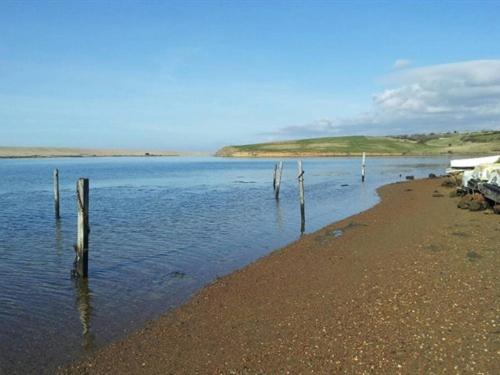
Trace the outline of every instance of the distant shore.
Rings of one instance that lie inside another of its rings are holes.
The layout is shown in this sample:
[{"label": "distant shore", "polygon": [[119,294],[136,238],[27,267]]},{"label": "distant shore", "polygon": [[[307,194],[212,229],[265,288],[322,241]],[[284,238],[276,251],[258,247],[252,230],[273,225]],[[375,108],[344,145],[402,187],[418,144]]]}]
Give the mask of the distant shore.
[{"label": "distant shore", "polygon": [[0,146],[0,158],[8,159],[15,158],[43,158],[66,157],[151,157],[164,157],[187,156],[199,156],[204,155],[201,153],[196,153],[169,151],[147,150],[113,149],[95,149],[75,148],[53,147],[8,147]]},{"label": "distant shore", "polygon": [[60,373],[85,374],[233,373],[237,374],[276,373],[466,373],[499,373],[498,328],[495,321],[500,311],[498,271],[500,265],[498,216],[457,209],[457,198],[448,198],[448,189],[441,186],[441,178],[391,184],[380,189],[381,203],[366,211],[330,225],[264,257],[242,269],[215,281],[182,306],[149,323],[145,328],[106,347],[79,363],[60,369]]},{"label": "distant shore", "polygon": [[[232,150],[230,151],[218,151],[214,156],[226,158],[316,158],[339,157],[355,157],[362,156],[363,152],[287,152],[282,152],[278,151],[274,152],[270,151],[271,152],[260,151],[256,152]],[[365,155],[371,157],[420,157],[418,156],[431,157],[453,155],[452,153],[435,154],[425,153],[399,153],[389,152],[385,153],[381,152],[366,152]]]},{"label": "distant shore", "polygon": [[500,131],[484,131],[471,133],[450,133],[397,136],[346,136],[303,139],[254,144],[226,146],[218,150],[215,155],[223,157],[250,157],[254,158],[291,157],[320,157],[359,156],[364,152],[369,156],[437,156],[451,154],[465,155],[482,154],[497,154],[500,150]]}]

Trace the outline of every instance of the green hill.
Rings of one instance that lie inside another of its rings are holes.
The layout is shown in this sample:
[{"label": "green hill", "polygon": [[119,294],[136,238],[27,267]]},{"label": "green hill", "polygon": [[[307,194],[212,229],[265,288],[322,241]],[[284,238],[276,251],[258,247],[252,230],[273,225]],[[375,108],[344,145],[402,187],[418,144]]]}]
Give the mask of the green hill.
[{"label": "green hill", "polygon": [[216,156],[229,157],[267,157],[326,156],[337,156],[360,155],[363,151],[370,155],[424,155],[457,154],[490,154],[500,153],[500,131],[482,131],[484,132],[461,133],[422,134],[395,136],[378,136],[374,137],[366,136],[350,136],[317,138],[269,143],[229,146],[223,148],[216,152]]}]

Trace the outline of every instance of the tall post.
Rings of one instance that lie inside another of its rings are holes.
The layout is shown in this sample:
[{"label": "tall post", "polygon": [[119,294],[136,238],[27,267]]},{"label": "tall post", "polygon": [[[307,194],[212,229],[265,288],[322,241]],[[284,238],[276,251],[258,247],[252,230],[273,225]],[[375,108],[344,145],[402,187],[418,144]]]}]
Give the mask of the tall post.
[{"label": "tall post", "polygon": [[363,152],[362,156],[362,160],[361,177],[363,183],[365,180],[365,167],[366,169],[365,164],[366,156],[365,152]]},{"label": "tall post", "polygon": [[276,178],[277,168],[277,164],[274,165],[273,178],[273,189],[275,192],[276,188]]},{"label": "tall post", "polygon": [[76,264],[76,271],[79,276],[86,278],[88,274],[88,247],[89,243],[88,239],[89,231],[89,222],[88,218],[89,202],[89,180],[86,178],[79,178],[77,185],[77,209],[78,213],[77,228]]},{"label": "tall post", "polygon": [[305,229],[305,210],[304,185],[304,172],[301,159],[298,162],[298,177],[299,187],[300,201],[301,223],[301,233],[303,233]]},{"label": "tall post", "polygon": [[276,182],[275,195],[276,199],[279,199],[280,186],[281,182],[282,173],[283,167],[283,163],[284,162],[280,161],[277,169],[276,178]]},{"label": "tall post", "polygon": [[54,169],[53,174],[53,185],[54,201],[55,217],[56,219],[60,219],[60,203],[59,182],[59,173],[58,169]]}]

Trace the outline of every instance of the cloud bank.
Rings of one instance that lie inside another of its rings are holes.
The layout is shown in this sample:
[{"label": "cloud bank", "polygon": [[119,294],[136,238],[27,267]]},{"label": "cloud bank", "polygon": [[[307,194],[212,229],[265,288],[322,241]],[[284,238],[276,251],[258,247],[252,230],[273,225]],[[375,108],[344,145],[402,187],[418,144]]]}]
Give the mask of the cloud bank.
[{"label": "cloud bank", "polygon": [[388,76],[383,78],[383,84],[389,88],[373,95],[373,109],[352,118],[342,118],[322,119],[309,124],[289,126],[281,129],[276,135],[294,137],[322,136],[348,134],[396,134],[434,132],[461,130],[500,129],[500,60],[475,60],[463,62],[399,70]]}]

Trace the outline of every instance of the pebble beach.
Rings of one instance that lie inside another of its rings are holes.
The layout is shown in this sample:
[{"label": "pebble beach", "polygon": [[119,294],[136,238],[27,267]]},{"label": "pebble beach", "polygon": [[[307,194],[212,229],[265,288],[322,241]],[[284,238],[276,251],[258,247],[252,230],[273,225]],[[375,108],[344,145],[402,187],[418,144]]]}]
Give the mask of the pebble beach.
[{"label": "pebble beach", "polygon": [[491,211],[473,212],[457,208],[458,198],[449,196],[452,189],[441,186],[443,180],[438,178],[396,183],[380,188],[381,203],[364,212],[328,226],[264,257],[244,268],[217,280],[203,289],[185,304],[148,323],[143,329],[102,349],[80,362],[58,369],[63,374],[215,374],[380,373],[406,374],[454,373],[498,374],[500,370],[500,336],[499,317],[500,219]]}]

